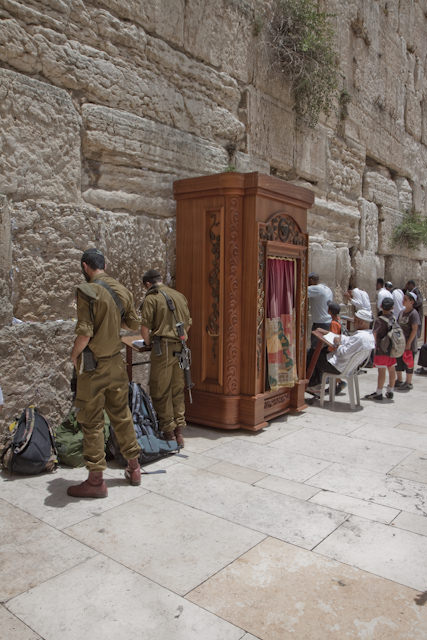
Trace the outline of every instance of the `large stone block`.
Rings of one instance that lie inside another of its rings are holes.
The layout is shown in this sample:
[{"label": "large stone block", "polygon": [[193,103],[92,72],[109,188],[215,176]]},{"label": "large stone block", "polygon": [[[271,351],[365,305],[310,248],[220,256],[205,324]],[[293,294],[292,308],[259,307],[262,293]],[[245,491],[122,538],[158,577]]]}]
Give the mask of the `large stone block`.
[{"label": "large stone block", "polygon": [[[418,287],[423,280],[423,271],[418,261],[409,256],[390,255],[385,258],[385,270],[386,278],[392,281],[393,285],[396,287],[402,288],[410,278],[412,279],[417,283]],[[426,294],[427,290],[423,292]]]},{"label": "large stone block", "polygon": [[334,299],[338,302],[344,302],[343,293],[347,290],[351,274],[351,260],[349,251],[347,247],[338,247],[336,250],[336,264],[335,271],[336,277],[335,286],[333,290],[334,292]]},{"label": "large stone block", "polygon": [[269,160],[270,164],[281,172],[288,172],[293,166],[293,151],[295,143],[295,116],[293,112],[285,110],[282,103],[256,90],[252,90],[247,93],[248,122],[247,127],[247,152],[265,160]]},{"label": "large stone block", "polygon": [[329,242],[341,244],[344,242],[350,247],[357,247],[360,241],[359,232],[360,213],[357,207],[340,203],[335,201],[316,197],[314,205],[308,212],[308,223],[309,233],[312,237],[314,241]]},{"label": "large stone block", "polygon": [[295,147],[295,170],[298,175],[307,180],[314,181],[322,191],[327,191],[327,173],[326,169],[327,163],[327,140],[328,132],[326,128],[319,124],[314,130],[299,130],[296,132]]},{"label": "large stone block", "polygon": [[0,69],[0,116],[1,122],[0,145],[0,191],[16,201],[31,198],[47,198],[53,201],[79,201],[81,168],[80,151],[80,119],[67,92],[42,82],[5,69]]},{"label": "large stone block", "polygon": [[376,204],[368,201],[361,197],[358,202],[360,213],[360,250],[363,252],[369,252],[375,254],[378,249],[378,208]]},{"label": "large stone block", "polygon": [[82,110],[84,130],[82,149],[87,161],[83,197],[89,203],[109,210],[128,211],[166,217],[174,215],[175,209],[171,185],[175,179],[224,171],[228,163],[228,154],[223,148],[205,140],[162,124],[121,111],[94,105],[84,105]]},{"label": "large stone block", "polygon": [[376,296],[376,281],[377,277],[384,277],[384,259],[369,251],[358,251],[353,255],[352,266],[352,279],[355,285],[356,286],[365,290],[368,292],[371,302],[375,300]]},{"label": "large stone block", "polygon": [[395,183],[392,179],[389,173],[385,168],[378,167],[377,169],[372,170],[367,167],[363,180],[363,197],[379,206],[385,206],[389,208],[399,209],[399,196],[397,187]]},{"label": "large stone block", "polygon": [[309,265],[309,272],[314,272],[318,274],[321,282],[329,286],[334,291],[336,280],[336,247],[331,243],[326,241],[322,244],[315,242],[310,242]]},{"label": "large stone block", "polygon": [[[41,74],[54,84],[76,92],[80,102],[91,102],[103,104],[155,120],[209,139],[215,139],[224,143],[238,141],[243,137],[244,128],[237,115],[241,94],[236,80],[224,71],[219,71],[192,58],[159,38],[150,35],[140,26],[101,11],[97,6],[81,5],[81,11],[75,9],[63,21],[45,28],[41,14],[31,15],[21,3],[9,3],[10,18],[3,21],[0,33],[0,60],[16,69]],[[64,32],[64,27],[72,35],[69,40]]]},{"label": "large stone block", "polygon": [[361,195],[363,174],[365,167],[365,148],[353,141],[330,135],[328,140],[327,169],[327,176],[329,187],[334,191],[350,198],[355,199]]},{"label": "large stone block", "polygon": [[11,227],[9,209],[6,197],[0,194],[0,327],[10,324],[12,319],[11,289],[12,248],[11,241]]},{"label": "large stone block", "polygon": [[1,385],[4,395],[5,407],[3,411],[4,424],[8,424],[30,404],[35,404],[54,428],[69,409],[71,402],[70,382],[72,371],[70,355],[74,337],[74,322],[59,322],[41,323],[26,322],[19,325],[0,328],[0,369],[2,373]]},{"label": "large stone block", "polygon": [[42,321],[76,318],[75,289],[77,284],[82,281],[80,262],[82,251],[89,246],[97,246],[105,253],[109,273],[120,280],[131,289],[137,301],[142,297],[142,273],[152,266],[159,268],[169,282],[173,280],[175,269],[175,241],[174,220],[111,213],[88,206],[78,207],[35,201],[16,204],[11,212],[13,229],[13,293],[14,315],[24,321]]}]

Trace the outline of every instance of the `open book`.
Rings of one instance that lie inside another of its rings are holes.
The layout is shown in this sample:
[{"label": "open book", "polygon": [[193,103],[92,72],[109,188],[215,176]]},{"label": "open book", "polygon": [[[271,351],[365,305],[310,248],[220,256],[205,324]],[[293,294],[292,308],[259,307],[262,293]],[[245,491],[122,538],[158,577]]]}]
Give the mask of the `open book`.
[{"label": "open book", "polygon": [[329,332],[321,336],[322,340],[323,340],[328,344],[332,346],[336,346],[334,342],[335,338],[339,336],[337,334],[332,332]]}]

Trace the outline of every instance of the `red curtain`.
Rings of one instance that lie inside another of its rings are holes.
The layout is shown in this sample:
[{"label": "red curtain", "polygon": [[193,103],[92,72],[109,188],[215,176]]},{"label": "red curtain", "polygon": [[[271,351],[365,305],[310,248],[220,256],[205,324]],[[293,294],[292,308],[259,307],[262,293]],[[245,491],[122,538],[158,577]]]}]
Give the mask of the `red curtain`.
[{"label": "red curtain", "polygon": [[294,307],[295,291],[295,261],[291,259],[273,258],[267,258],[267,298],[266,321],[266,334],[268,373],[268,384],[271,390],[276,390],[282,387],[293,386],[297,380],[295,356],[295,311]]}]

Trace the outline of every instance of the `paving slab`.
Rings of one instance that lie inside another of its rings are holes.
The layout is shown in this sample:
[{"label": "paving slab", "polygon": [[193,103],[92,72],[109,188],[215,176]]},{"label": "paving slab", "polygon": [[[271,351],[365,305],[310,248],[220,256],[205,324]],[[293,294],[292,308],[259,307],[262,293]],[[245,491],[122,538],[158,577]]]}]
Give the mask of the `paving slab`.
[{"label": "paving slab", "polygon": [[184,431],[185,447],[184,451],[192,451],[196,453],[202,453],[209,450],[209,449],[217,446],[223,442],[227,442],[247,433],[240,430],[222,430],[214,428],[202,427],[195,425],[188,425]]},{"label": "paving slab", "polygon": [[275,476],[267,475],[264,478],[256,482],[256,486],[274,491],[303,500],[309,500],[314,495],[319,492],[319,488],[310,486],[310,485],[289,480]]},{"label": "paving slab", "polygon": [[316,552],[357,567],[423,592],[427,590],[427,538],[418,534],[363,519],[352,515],[346,522],[316,547]]},{"label": "paving slab", "polygon": [[351,433],[351,437],[404,447],[410,449],[415,449],[427,452],[427,429],[424,434],[415,432],[410,432],[395,428],[390,428],[385,426],[373,425],[362,426]]},{"label": "paving slab", "polygon": [[326,639],[347,640],[424,640],[427,636],[427,607],[416,606],[417,591],[304,550],[274,539],[268,538],[189,594],[186,598],[238,626],[244,626],[251,633],[264,640],[283,640],[291,637],[297,640],[321,640]]},{"label": "paving slab", "polygon": [[410,454],[411,450],[407,448],[377,443],[336,434],[323,432],[309,428],[305,428],[275,442],[276,450],[282,453],[283,458],[287,459],[288,455],[293,452],[310,456],[314,459],[320,459],[335,463],[355,465],[365,468],[386,472]]},{"label": "paving slab", "polygon": [[389,473],[389,475],[409,479],[418,482],[427,483],[427,449],[422,452],[414,452],[407,457],[404,461],[394,467]]},{"label": "paving slab", "polygon": [[310,500],[312,502],[351,514],[360,516],[371,520],[388,524],[393,521],[400,512],[399,510],[375,504],[374,503],[329,491],[322,490],[316,493]]},{"label": "paving slab", "polygon": [[263,539],[264,535],[158,495],[149,494],[65,530],[67,534],[163,586],[181,594],[186,593],[231,562]]},{"label": "paving slab", "polygon": [[235,523],[306,548],[312,548],[333,531],[347,516],[343,513],[320,506],[272,491],[217,475],[206,470],[192,468],[187,465],[175,465],[165,477],[151,477],[145,479],[145,486],[152,491]]},{"label": "paving slab", "polygon": [[334,464],[310,479],[310,485],[341,494],[412,513],[427,516],[427,488],[425,484],[402,478],[378,473],[374,471],[354,466],[346,466]]},{"label": "paving slab", "polygon": [[10,612],[2,605],[0,605],[0,631],[4,640],[41,640],[39,635],[34,632],[26,625]]},{"label": "paving slab", "polygon": [[106,640],[141,637],[145,640],[223,640],[240,640],[245,631],[213,615],[205,610],[106,557],[98,556],[79,565],[9,601],[8,608],[23,621],[27,623],[46,640],[71,640],[92,638]]},{"label": "paving slab", "polygon": [[[272,445],[260,445],[253,442],[235,440],[218,446],[210,450],[209,455],[221,460],[248,467],[260,472],[285,478],[291,480],[302,482],[329,466],[328,462],[290,451],[284,456],[282,449],[278,448],[278,443],[284,440],[280,439]],[[283,439],[287,440],[297,434],[293,433]]]},{"label": "paving slab", "polygon": [[106,475],[106,482],[108,489],[108,498],[98,500],[78,499],[67,496],[66,491],[68,486],[81,482],[87,478],[87,472],[84,468],[72,469],[61,468],[54,474],[41,474],[37,476],[25,477],[12,476],[12,480],[4,476],[0,478],[0,492],[2,498],[20,509],[57,528],[61,529],[103,512],[124,502],[132,500],[146,493],[146,489],[142,485],[138,487],[131,487],[124,478],[122,469],[110,470],[116,477]]},{"label": "paving slab", "polygon": [[411,424],[403,422],[400,423],[395,426],[396,429],[401,429],[407,431],[411,431],[417,433],[426,434],[427,432],[427,425],[424,423],[423,425],[419,424]]},{"label": "paving slab", "polygon": [[271,477],[264,473],[258,472],[250,468],[226,462],[216,462],[215,464],[209,467],[209,471],[221,475],[246,483],[253,484],[262,479],[262,478]]},{"label": "paving slab", "polygon": [[0,592],[0,601],[6,601],[16,595],[78,564],[95,555],[95,551],[77,541],[70,538],[19,509],[0,499],[0,561],[1,571]]},{"label": "paving slab", "polygon": [[417,515],[410,513],[404,512],[402,511],[395,519],[391,524],[393,526],[417,533],[421,535],[427,536],[427,518],[424,516]]}]

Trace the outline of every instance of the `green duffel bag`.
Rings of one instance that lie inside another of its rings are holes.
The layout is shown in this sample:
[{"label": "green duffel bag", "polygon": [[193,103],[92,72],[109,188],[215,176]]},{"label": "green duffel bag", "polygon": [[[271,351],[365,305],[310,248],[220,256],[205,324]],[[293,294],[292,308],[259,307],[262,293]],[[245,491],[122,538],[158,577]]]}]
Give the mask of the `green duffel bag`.
[{"label": "green duffel bag", "polygon": [[[83,433],[77,421],[75,412],[73,408],[60,425],[56,428],[55,435],[55,440],[59,462],[67,466],[74,467],[82,467],[86,465],[83,456]],[[104,410],[104,442],[106,443],[109,437],[110,427],[110,419]]]}]

